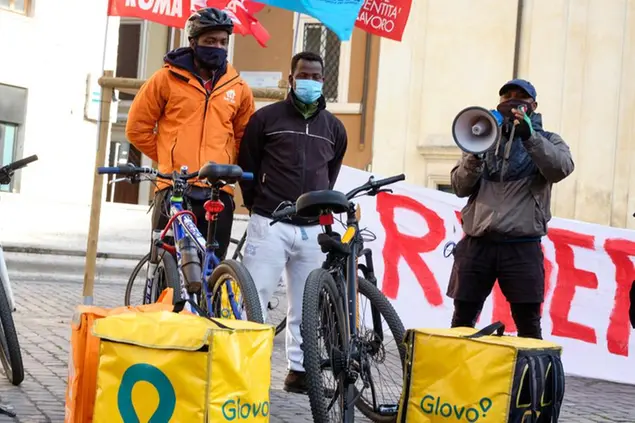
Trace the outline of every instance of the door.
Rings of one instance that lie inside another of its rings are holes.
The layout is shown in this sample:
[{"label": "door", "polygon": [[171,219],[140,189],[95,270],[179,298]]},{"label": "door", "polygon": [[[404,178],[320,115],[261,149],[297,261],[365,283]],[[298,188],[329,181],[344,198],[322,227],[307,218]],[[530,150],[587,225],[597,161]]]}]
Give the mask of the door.
[{"label": "door", "polygon": [[[141,154],[134,146],[127,142],[123,142],[111,141],[109,162],[108,166],[122,166],[127,164],[137,166],[141,166]],[[138,204],[139,200],[139,183],[131,184],[127,182],[119,182],[118,184],[107,184],[107,201],[117,203]],[[108,182],[119,177],[120,176],[114,175],[108,175]]]}]

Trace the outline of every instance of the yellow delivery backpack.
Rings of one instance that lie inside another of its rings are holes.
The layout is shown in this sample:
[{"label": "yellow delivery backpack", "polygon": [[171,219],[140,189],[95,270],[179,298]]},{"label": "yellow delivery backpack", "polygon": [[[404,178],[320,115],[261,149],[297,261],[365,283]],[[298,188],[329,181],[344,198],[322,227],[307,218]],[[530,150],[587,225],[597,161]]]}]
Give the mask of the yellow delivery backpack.
[{"label": "yellow delivery backpack", "polygon": [[274,330],[272,326],[239,320],[210,319],[191,314],[162,311],[151,313],[125,314],[106,317],[95,322],[93,333],[101,340],[93,423],[125,423],[134,422],[173,423],[224,422],[239,421],[247,423],[269,422],[269,396]]},{"label": "yellow delivery backpack", "polygon": [[452,422],[483,423],[557,423],[564,394],[564,372],[560,358],[561,347],[552,343],[535,339],[503,336],[504,326],[499,321],[479,331],[472,328],[434,329],[411,329],[406,332],[407,354],[407,365],[403,392],[399,409],[398,423],[448,423]]}]

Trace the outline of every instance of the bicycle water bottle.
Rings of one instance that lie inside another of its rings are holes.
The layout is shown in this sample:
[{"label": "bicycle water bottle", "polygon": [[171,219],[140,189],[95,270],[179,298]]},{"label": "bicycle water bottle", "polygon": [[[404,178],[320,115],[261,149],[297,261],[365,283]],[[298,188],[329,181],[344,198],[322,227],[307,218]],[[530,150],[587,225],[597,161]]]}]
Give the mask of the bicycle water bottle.
[{"label": "bicycle water bottle", "polygon": [[187,292],[199,292],[201,287],[201,266],[197,248],[193,240],[188,237],[185,237],[179,241],[180,263],[181,272],[182,272],[186,286]]}]

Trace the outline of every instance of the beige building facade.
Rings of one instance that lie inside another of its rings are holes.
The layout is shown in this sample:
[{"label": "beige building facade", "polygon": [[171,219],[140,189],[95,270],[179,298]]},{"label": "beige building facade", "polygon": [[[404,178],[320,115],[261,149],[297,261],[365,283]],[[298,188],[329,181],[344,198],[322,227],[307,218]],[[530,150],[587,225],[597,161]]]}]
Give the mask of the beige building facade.
[{"label": "beige building facade", "polygon": [[[344,122],[350,138],[345,164],[384,175],[405,172],[410,183],[447,190],[450,171],[460,154],[451,137],[451,124],[456,114],[466,106],[495,107],[499,87],[514,76],[527,78],[535,84],[546,130],[561,134],[571,148],[576,165],[575,173],[555,187],[552,208],[555,216],[620,227],[635,228],[635,171],[631,171],[635,154],[635,0],[415,0],[402,43],[371,36],[356,28],[350,41],[340,43],[319,21],[268,6],[257,16],[272,35],[267,48],[260,47],[252,37],[232,36],[229,59],[249,81],[286,79],[292,54],[305,49],[314,49],[326,57],[330,110]],[[16,177],[14,184],[4,190],[56,200],[60,194],[41,181],[50,179],[60,169],[74,169],[73,202],[90,202],[97,129],[96,120],[87,118],[92,89],[86,80],[101,74],[103,67],[115,70],[116,76],[146,78],[162,66],[164,52],[187,43],[181,31],[136,19],[104,17],[105,0],[71,25],[57,26],[77,2],[61,0],[53,7],[47,1],[19,2],[12,0],[10,9],[0,6],[0,49],[5,57],[22,57],[20,64],[0,65],[0,126],[2,162],[37,153],[41,161]],[[124,128],[132,96],[117,96],[117,122],[113,123],[108,163],[153,164],[126,142]],[[107,186],[105,197],[108,202],[148,205],[152,187],[148,184]],[[50,48],[38,47],[45,38]]]},{"label": "beige building facade", "polygon": [[[555,186],[552,207],[555,216],[617,227],[635,228],[635,171],[630,170],[635,162],[635,0],[418,0],[413,3],[407,29],[402,43],[381,39],[374,129],[372,170],[383,175],[405,172],[410,182],[433,188],[447,188],[449,173],[460,154],[451,136],[451,125],[456,114],[465,107],[475,105],[492,108],[498,103],[498,90],[504,82],[516,76],[532,81],[538,92],[538,111],[542,113],[546,130],[561,134],[572,150],[577,169],[570,177]],[[395,78],[396,72],[404,77]]]}]

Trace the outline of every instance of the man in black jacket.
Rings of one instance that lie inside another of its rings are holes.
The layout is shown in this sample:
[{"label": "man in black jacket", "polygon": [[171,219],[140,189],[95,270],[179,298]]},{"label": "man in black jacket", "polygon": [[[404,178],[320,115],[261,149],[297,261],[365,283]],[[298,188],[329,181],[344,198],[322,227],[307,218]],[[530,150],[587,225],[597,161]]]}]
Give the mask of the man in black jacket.
[{"label": "man in black jacket", "polygon": [[240,181],[244,202],[251,215],[248,227],[243,262],[252,275],[257,286],[265,318],[268,304],[276,288],[283,271],[286,271],[288,304],[286,341],[289,372],[285,380],[284,389],[289,392],[306,393],[306,388],[300,330],[304,284],[310,272],[321,266],[324,256],[317,242],[317,235],[322,231],[315,221],[310,222],[297,217],[270,227],[271,215],[283,201],[295,202],[300,195],[306,192],[333,188],[340,169],[347,145],[346,131],[341,121],[326,110],[326,103],[322,92],[324,67],[322,58],[314,53],[302,52],[292,58],[289,80],[292,89],[287,99],[264,107],[253,114],[246,128],[240,147],[238,163],[244,170],[255,173],[254,181]]}]

